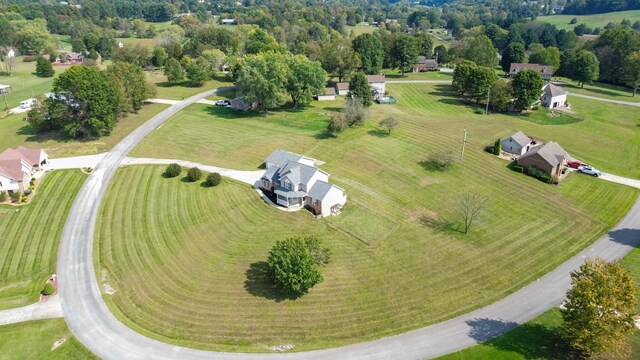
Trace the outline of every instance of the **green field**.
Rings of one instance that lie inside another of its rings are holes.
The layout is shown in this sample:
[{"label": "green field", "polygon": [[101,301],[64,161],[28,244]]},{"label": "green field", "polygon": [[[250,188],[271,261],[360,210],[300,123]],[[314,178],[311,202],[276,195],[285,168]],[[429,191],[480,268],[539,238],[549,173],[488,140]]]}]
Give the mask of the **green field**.
[{"label": "green field", "polygon": [[126,117],[119,120],[110,135],[95,140],[81,141],[70,139],[61,131],[53,131],[38,133],[33,132],[24,120],[25,114],[15,114],[0,120],[0,133],[8,136],[0,136],[0,152],[10,147],[16,147],[22,145],[29,147],[43,147],[52,158],[58,157],[75,156],[101,153],[108,151],[128,134],[147,120],[167,107],[163,104],[147,104],[138,113],[130,114]]},{"label": "green field", "polygon": [[[563,345],[556,332],[558,328],[562,323],[562,318],[559,310],[555,308],[545,313],[533,320],[501,336],[487,342],[441,358],[441,360],[465,360],[478,359],[482,360],[507,359],[567,359],[567,348]],[[636,283],[640,286],[640,249],[635,248],[621,260],[621,264],[630,271]],[[628,337],[631,352],[626,359],[636,359],[640,357],[640,331]]]},{"label": "green field", "polygon": [[379,29],[378,27],[369,25],[366,25],[362,23],[354,26],[351,26],[347,25],[346,28],[346,33],[349,35],[353,34],[354,37],[360,35],[368,33],[373,33]]},{"label": "green field", "polygon": [[[63,319],[53,319],[49,320],[32,321],[23,323],[1,326],[0,329],[0,358],[4,360],[41,359],[65,360],[88,359],[98,359],[76,339],[68,328]],[[53,343],[65,336],[68,340],[54,350],[52,350]]]},{"label": "green field", "polygon": [[[622,119],[612,123],[598,117],[563,126],[540,125],[512,116],[481,116],[448,95],[446,87],[417,84],[389,84],[389,91],[398,98],[398,106],[373,105],[368,122],[333,139],[324,132],[330,114],[341,106],[341,101],[317,103],[303,110],[278,110],[267,114],[239,114],[229,110],[195,104],[167,122],[134,149],[133,155],[187,159],[230,168],[255,170],[273,149],[284,148],[326,161],[322,168],[332,174],[332,181],[345,188],[350,198],[344,212],[338,217],[314,221],[306,212],[287,214],[267,207],[247,186],[230,183],[216,190],[161,177],[162,167],[131,167],[120,170],[101,210],[101,221],[96,230],[98,270],[106,269],[117,293],[108,300],[115,313],[135,328],[157,338],[191,346],[224,350],[265,351],[268,345],[293,343],[301,350],[351,343],[409,330],[452,317],[496,300],[547,272],[600,236],[625,213],[638,194],[637,190],[572,174],[558,188],[507,170],[507,163],[483,152],[484,146],[520,128],[535,136],[566,142],[559,134],[587,134],[601,142],[619,132],[638,132],[637,126]],[[325,281],[297,301],[281,301],[254,278],[274,241],[299,233],[313,233],[324,239],[335,250],[334,262],[324,269]],[[476,189],[490,198],[490,206],[475,229],[467,236],[440,226],[451,218],[452,207],[465,188]],[[464,125],[470,129],[465,160],[446,172],[430,172],[421,165],[433,150],[458,151]],[[376,125],[378,119],[395,113],[401,124],[390,137]],[[594,143],[575,140],[568,145],[589,153]],[[622,155],[607,155],[620,160]]]},{"label": "green field", "polygon": [[391,81],[396,80],[436,80],[451,81],[453,77],[453,73],[447,72],[434,71],[414,73],[412,72],[405,72],[404,77],[402,77],[398,69],[383,69],[382,73],[386,74],[386,79]]},{"label": "green field", "polygon": [[[636,21],[640,20],[640,10],[631,10],[625,11],[587,15],[562,15],[540,16],[536,18],[537,21],[550,23],[560,29],[572,30],[576,25],[584,23],[588,26],[592,28],[598,27],[603,28],[610,22],[619,23],[624,19],[630,20],[632,24]],[[577,24],[570,24],[570,20],[577,17]]]},{"label": "green field", "polygon": [[[35,62],[23,62],[22,57],[18,57],[13,71],[13,76],[0,76],[0,84],[12,86],[12,93],[5,95],[10,109],[19,106],[20,102],[51,91],[51,87],[53,82],[53,77],[49,78],[43,78],[35,76]],[[0,110],[5,110],[5,105],[4,96],[0,96]],[[53,67],[57,73],[64,71],[67,67]],[[0,122],[4,121],[0,118]]]},{"label": "green field", "polygon": [[16,307],[28,304],[37,300],[46,280],[55,272],[56,256],[62,230],[70,207],[85,177],[79,170],[57,170],[46,175],[34,194],[33,201],[29,204],[18,207],[0,204],[0,309]]},{"label": "green field", "polygon": [[227,76],[221,73],[220,76],[215,79],[206,81],[203,86],[197,87],[192,87],[188,85],[188,81],[186,81],[182,84],[175,85],[168,82],[163,72],[159,70],[146,72],[147,78],[148,80],[156,85],[157,95],[156,97],[162,99],[180,100],[195,95],[204,91],[224,86],[233,86],[233,84]]}]

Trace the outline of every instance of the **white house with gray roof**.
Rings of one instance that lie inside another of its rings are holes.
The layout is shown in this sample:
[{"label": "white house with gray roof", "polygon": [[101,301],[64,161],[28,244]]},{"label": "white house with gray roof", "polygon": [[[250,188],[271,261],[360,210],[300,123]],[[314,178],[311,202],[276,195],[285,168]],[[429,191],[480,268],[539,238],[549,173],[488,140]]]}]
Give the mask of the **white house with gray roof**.
[{"label": "white house with gray roof", "polygon": [[529,137],[520,130],[512,135],[500,140],[501,146],[503,151],[520,156],[523,155],[536,145],[536,142]]},{"label": "white house with gray roof", "polygon": [[323,217],[338,214],[346,202],[346,195],[344,189],[329,183],[329,174],[314,166],[315,160],[305,156],[282,150],[276,150],[265,159],[266,171],[260,181],[260,187],[265,191],[274,195],[277,205],[289,208],[300,209],[306,206],[314,213]]},{"label": "white house with gray roof", "polygon": [[560,87],[553,84],[549,82],[543,87],[543,91],[541,97],[541,105],[545,108],[551,109],[565,107],[567,106],[567,92]]}]

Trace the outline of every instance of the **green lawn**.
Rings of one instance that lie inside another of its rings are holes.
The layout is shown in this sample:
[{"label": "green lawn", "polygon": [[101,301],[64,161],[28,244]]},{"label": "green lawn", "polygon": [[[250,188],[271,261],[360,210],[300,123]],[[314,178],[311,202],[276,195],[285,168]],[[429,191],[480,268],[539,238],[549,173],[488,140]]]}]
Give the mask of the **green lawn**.
[{"label": "green lawn", "polygon": [[[35,76],[35,66],[36,62],[23,62],[22,57],[18,57],[11,77],[7,76],[0,76],[0,84],[12,86],[12,92],[6,95],[9,108],[17,107],[21,101],[40,95],[50,91],[54,77],[47,78],[43,78]],[[5,108],[4,96],[0,96],[0,116]],[[53,67],[58,74],[64,71],[67,67]],[[0,122],[4,121],[0,118]]]},{"label": "green lawn", "polygon": [[[567,349],[559,338],[556,331],[562,323],[562,318],[559,310],[555,308],[541,315],[535,319],[501,336],[482,344],[439,358],[443,360],[451,360],[484,359],[488,360],[501,359],[567,359]],[[630,271],[637,284],[640,285],[640,249],[635,248],[621,260],[621,264]],[[628,338],[631,351],[627,359],[636,359],[640,357],[640,333],[637,332]]]},{"label": "green lawn", "polygon": [[121,42],[126,46],[133,46],[140,45],[144,47],[153,48],[156,44],[156,40],[152,38],[136,38],[132,37],[130,38],[116,38],[115,40],[117,44],[117,42]]},{"label": "green lawn", "polygon": [[43,147],[51,157],[60,157],[84,155],[101,153],[109,150],[132,131],[154,115],[165,109],[168,105],[160,104],[147,104],[138,113],[129,115],[119,120],[111,134],[96,140],[86,141],[79,141],[70,139],[61,131],[54,131],[39,133],[34,133],[24,120],[25,114],[15,114],[0,120],[0,133],[9,135],[0,137],[0,152],[10,147],[16,147],[22,145],[29,147]]},{"label": "green lawn", "polygon": [[33,201],[29,204],[18,207],[0,204],[0,309],[22,306],[36,301],[44,285],[45,280],[55,272],[56,256],[61,233],[70,207],[85,177],[79,170],[58,170],[45,175],[33,196]]},{"label": "green lawn", "polygon": [[[640,10],[628,10],[630,11],[625,11],[587,15],[562,15],[540,16],[536,18],[537,21],[550,23],[560,29],[572,30],[576,25],[584,23],[588,26],[592,28],[598,27],[603,28],[610,22],[615,22],[619,23],[624,19],[630,20],[632,24],[636,21],[640,20]],[[578,19],[576,24],[569,24],[574,17]]]},{"label": "green lawn", "polygon": [[350,35],[353,31],[353,37],[360,35],[368,33],[372,33],[380,29],[376,26],[366,25],[362,23],[354,26],[351,26],[347,25],[346,28],[346,33]]},{"label": "green lawn", "polygon": [[640,95],[636,96],[633,96],[633,90],[627,87],[619,86],[596,82],[589,84],[585,84],[582,88],[578,86],[576,82],[566,78],[556,78],[566,83],[564,89],[572,93],[582,94],[597,97],[615,100],[633,102],[640,102]]},{"label": "green lawn", "polygon": [[436,71],[422,72],[416,73],[410,72],[406,72],[402,77],[398,69],[383,69],[382,73],[386,75],[387,80],[436,80],[451,81],[453,78],[453,73]]},{"label": "green lawn", "polygon": [[[397,333],[447,319],[496,300],[541,276],[600,236],[627,211],[639,192],[634,189],[572,174],[557,188],[508,170],[506,162],[483,152],[484,146],[520,128],[537,137],[561,140],[554,132],[588,134],[602,141],[615,129],[630,131],[623,120],[610,124],[595,119],[562,126],[540,125],[511,116],[481,116],[447,95],[447,88],[420,84],[388,85],[399,104],[395,106],[373,105],[366,125],[346,131],[337,138],[328,137],[324,130],[331,113],[341,106],[341,101],[316,103],[304,110],[278,110],[268,114],[241,114],[228,110],[196,104],[171,119],[134,149],[133,155],[189,159],[213,165],[241,169],[256,169],[273,149],[284,148],[326,161],[322,168],[332,175],[332,181],[346,189],[350,200],[341,216],[315,221],[306,212],[286,213],[265,206],[248,187],[229,182],[222,188],[210,189],[161,177],[162,167],[131,167],[120,170],[101,209],[101,221],[96,230],[98,271],[106,269],[117,292],[109,301],[115,312],[134,328],[161,339],[195,347],[247,351],[265,351],[268,345],[292,343],[300,350],[357,342]],[[334,262],[323,270],[325,281],[297,301],[274,301],[274,295],[254,278],[274,241],[300,233],[313,233],[324,239],[335,250]],[[466,236],[440,225],[452,220],[452,208],[465,188],[476,189],[490,198],[490,205],[475,228]],[[433,150],[459,151],[464,125],[470,130],[464,161],[446,172],[430,172],[421,165]],[[377,120],[394,113],[401,123],[390,137],[377,127]],[[575,141],[569,144],[579,149],[596,148],[593,143]]]},{"label": "green lawn", "polygon": [[190,87],[187,80],[182,84],[175,85],[168,83],[166,77],[162,71],[157,70],[155,71],[146,72],[147,78],[150,82],[156,84],[157,94],[156,98],[176,100],[181,100],[207,90],[225,86],[233,86],[232,82],[226,75],[221,73],[216,79],[206,81],[203,86],[197,87]]},{"label": "green lawn", "polygon": [[[0,357],[4,360],[39,359],[67,359],[71,360],[82,359],[98,359],[76,339],[68,328],[63,319],[52,319],[48,320],[32,321],[23,323],[1,326],[0,329]],[[53,343],[65,336],[68,340],[54,350],[52,350]]]}]

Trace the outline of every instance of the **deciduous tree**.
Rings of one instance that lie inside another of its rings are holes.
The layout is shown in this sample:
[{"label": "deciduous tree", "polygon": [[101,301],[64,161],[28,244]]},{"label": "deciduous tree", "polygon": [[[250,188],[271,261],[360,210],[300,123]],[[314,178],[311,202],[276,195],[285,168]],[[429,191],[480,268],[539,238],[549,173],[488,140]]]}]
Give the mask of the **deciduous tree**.
[{"label": "deciduous tree", "polygon": [[175,83],[183,81],[185,73],[183,68],[179,61],[173,58],[166,61],[164,68],[164,73],[167,77],[168,82]]},{"label": "deciduous tree", "polygon": [[50,62],[42,56],[38,55],[36,59],[36,75],[40,77],[50,77],[54,76],[55,72]]},{"label": "deciduous tree", "polygon": [[544,83],[540,74],[540,73],[532,69],[526,69],[517,73],[514,78],[512,84],[514,98],[515,96],[514,106],[516,110],[524,110],[529,108],[533,102],[539,99],[541,95],[542,89]]},{"label": "deciduous tree", "polygon": [[625,335],[633,333],[635,329],[634,316],[638,313],[636,295],[638,289],[628,271],[617,263],[608,263],[601,259],[587,259],[580,269],[571,273],[572,288],[567,291],[567,299],[561,311],[564,322],[561,328],[561,333],[571,346],[581,351],[588,356],[605,352],[615,352],[621,348]]},{"label": "deciduous tree", "polygon": [[640,85],[640,51],[635,51],[627,56],[624,63],[624,67],[623,71],[624,75],[624,79],[627,85],[631,86],[633,89],[633,96],[635,96],[638,88]]},{"label": "deciduous tree", "polygon": [[193,86],[202,86],[207,78],[207,73],[209,66],[207,61],[204,58],[200,57],[195,60],[190,62],[186,67],[186,76],[187,78]]},{"label": "deciduous tree", "polygon": [[488,199],[480,193],[474,191],[466,190],[459,199],[454,209],[454,213],[463,226],[463,233],[467,234],[472,225],[476,222],[478,218],[487,205]]},{"label": "deciduous tree", "polygon": [[367,74],[377,74],[381,72],[384,56],[384,50],[383,45],[379,38],[372,34],[363,34],[358,36],[353,40],[352,45],[354,51],[358,54],[361,61],[360,69]]},{"label": "deciduous tree", "polygon": [[379,122],[379,125],[387,129],[389,135],[390,133],[391,135],[392,130],[396,128],[398,126],[399,122],[396,117],[392,116],[388,116],[383,119]]},{"label": "deciduous tree", "polygon": [[508,72],[510,68],[511,63],[523,63],[526,58],[526,54],[524,44],[520,42],[511,42],[507,47],[502,54],[501,66],[503,71]]},{"label": "deciduous tree", "polygon": [[403,76],[406,70],[412,67],[416,66],[419,54],[417,45],[414,38],[405,34],[399,34],[394,38],[390,53],[390,57],[392,68],[398,68]]},{"label": "deciduous tree", "polygon": [[591,52],[586,50],[582,50],[576,54],[573,60],[571,78],[579,83],[580,87],[583,87],[585,82],[590,82],[598,79],[599,73],[599,62],[597,57]]},{"label": "deciduous tree", "polygon": [[362,103],[363,106],[367,107],[372,104],[372,100],[371,89],[369,85],[365,73],[358,72],[353,75],[349,83],[349,91],[350,95]]},{"label": "deciduous tree", "polygon": [[328,261],[328,249],[322,247],[320,242],[314,238],[293,237],[285,240],[276,242],[275,246],[270,251],[267,263],[268,267],[268,275],[277,286],[285,293],[295,296],[299,296],[305,293],[316,284],[324,280],[317,266]]},{"label": "deciduous tree", "polygon": [[359,68],[361,63],[359,57],[348,42],[348,39],[336,39],[322,46],[320,60],[323,67],[330,76],[336,76],[340,82],[349,77],[353,71]]},{"label": "deciduous tree", "polygon": [[462,47],[460,51],[461,56],[468,60],[475,62],[477,65],[492,68],[496,67],[498,63],[497,51],[489,38],[485,35],[480,35],[475,37],[466,39],[462,42]]},{"label": "deciduous tree", "polygon": [[269,52],[246,56],[240,60],[237,70],[237,78],[236,85],[239,92],[250,102],[256,102],[262,107],[264,111],[282,105],[286,100],[287,94],[285,85],[289,76],[288,72],[288,68],[283,56],[278,53]]},{"label": "deciduous tree", "polygon": [[363,103],[356,98],[348,98],[345,102],[345,108],[343,109],[343,113],[346,121],[349,126],[359,125],[363,124],[367,113],[366,108],[361,104]]},{"label": "deciduous tree", "polygon": [[287,77],[285,84],[286,89],[292,99],[294,108],[301,104],[305,105],[310,103],[314,95],[320,94],[324,91],[327,74],[323,69],[320,63],[316,61],[311,61],[304,55],[288,55],[284,57],[288,68]]},{"label": "deciduous tree", "polygon": [[142,68],[134,64],[123,62],[116,62],[107,67],[106,74],[111,84],[115,86],[119,93],[118,111],[121,113],[138,111],[142,106],[145,100],[155,95],[152,87],[147,82],[144,72]]}]

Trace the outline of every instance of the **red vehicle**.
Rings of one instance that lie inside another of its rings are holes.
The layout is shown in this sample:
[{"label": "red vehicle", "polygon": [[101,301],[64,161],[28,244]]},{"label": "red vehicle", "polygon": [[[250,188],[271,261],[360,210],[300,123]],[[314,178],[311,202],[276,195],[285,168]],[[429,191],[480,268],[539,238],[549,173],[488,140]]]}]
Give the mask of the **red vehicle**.
[{"label": "red vehicle", "polygon": [[586,164],[584,164],[579,161],[575,160],[576,161],[568,161],[567,164],[570,167],[576,169],[581,166]]}]

